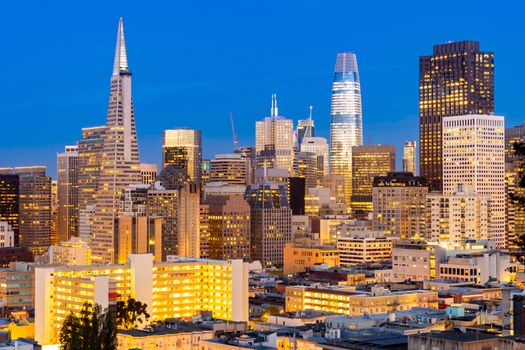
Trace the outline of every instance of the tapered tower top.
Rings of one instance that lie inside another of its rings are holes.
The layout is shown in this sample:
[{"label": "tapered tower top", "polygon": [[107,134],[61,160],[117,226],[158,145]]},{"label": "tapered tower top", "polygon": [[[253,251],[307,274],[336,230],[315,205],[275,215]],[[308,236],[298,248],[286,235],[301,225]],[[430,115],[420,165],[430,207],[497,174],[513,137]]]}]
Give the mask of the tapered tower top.
[{"label": "tapered tower top", "polygon": [[113,75],[117,75],[121,72],[129,70],[128,65],[125,40],[124,33],[123,21],[122,16],[119,20],[118,31],[116,46],[115,54],[113,71]]},{"label": "tapered tower top", "polygon": [[356,55],[354,52],[341,52],[337,54],[337,56],[335,68],[335,73],[341,73],[358,72],[357,62]]},{"label": "tapered tower top", "polygon": [[278,110],[276,94],[274,92],[272,95],[271,116],[273,118],[277,118],[278,116]]}]

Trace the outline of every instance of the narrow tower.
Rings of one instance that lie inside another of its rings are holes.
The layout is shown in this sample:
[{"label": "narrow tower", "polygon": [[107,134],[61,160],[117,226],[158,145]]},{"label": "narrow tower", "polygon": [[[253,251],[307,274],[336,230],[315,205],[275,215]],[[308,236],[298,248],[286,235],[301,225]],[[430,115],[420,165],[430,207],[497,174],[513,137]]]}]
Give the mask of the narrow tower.
[{"label": "narrow tower", "polygon": [[128,65],[122,17],[119,24],[113,71],[111,78],[110,95],[102,156],[100,176],[97,197],[92,241],[91,242],[93,258],[93,262],[100,263],[111,263],[114,258],[114,224],[118,214],[119,201],[122,190],[129,185],[141,183],[141,175],[136,130],[131,92],[131,74]]}]

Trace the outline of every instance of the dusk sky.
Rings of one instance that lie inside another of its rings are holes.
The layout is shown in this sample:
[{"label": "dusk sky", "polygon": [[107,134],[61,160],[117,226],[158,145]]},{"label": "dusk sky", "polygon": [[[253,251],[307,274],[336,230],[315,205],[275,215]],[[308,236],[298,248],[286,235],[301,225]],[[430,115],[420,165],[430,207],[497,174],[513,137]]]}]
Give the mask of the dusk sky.
[{"label": "dusk sky", "polygon": [[123,16],[130,69],[133,73],[133,94],[141,161],[160,163],[162,130],[176,127],[202,129],[204,158],[233,151],[229,112],[233,112],[240,145],[254,145],[255,121],[268,116],[272,92],[277,93],[280,114],[296,121],[307,116],[308,106],[312,104],[317,135],[329,137],[331,83],[337,51],[355,51],[358,59],[362,91],[364,143],[396,144],[398,163],[402,155],[402,145],[405,140],[418,140],[418,57],[432,53],[432,45],[448,41],[479,40],[483,51],[495,51],[495,111],[506,116],[506,125],[511,126],[525,122],[525,84],[519,82],[525,74],[525,28],[523,24],[524,5],[519,2],[498,1],[324,1],[243,1],[121,1],[90,1],[80,5],[75,1],[36,1],[4,2],[0,14],[0,30],[3,34],[0,61],[0,113],[2,136],[0,140],[0,166],[46,165],[54,178],[56,171],[56,153],[80,139],[80,128],[104,124],[109,94],[109,86],[119,17]]}]

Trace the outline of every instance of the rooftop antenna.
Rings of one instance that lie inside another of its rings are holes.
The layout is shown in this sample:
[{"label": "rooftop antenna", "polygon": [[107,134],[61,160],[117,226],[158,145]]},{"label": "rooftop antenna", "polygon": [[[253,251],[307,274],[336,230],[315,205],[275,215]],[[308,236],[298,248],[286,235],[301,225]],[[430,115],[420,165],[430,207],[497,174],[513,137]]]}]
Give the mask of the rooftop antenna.
[{"label": "rooftop antenna", "polygon": [[232,132],[233,140],[234,152],[237,152],[238,150],[238,137],[235,131],[233,115],[232,116],[232,112],[230,112],[230,117]]},{"label": "rooftop antenna", "polygon": [[311,104],[309,107],[309,117],[305,132],[305,136],[312,137],[312,123],[313,125],[312,118],[312,113],[313,107]]},{"label": "rooftop antenna", "polygon": [[273,118],[277,118],[278,116],[278,108],[276,96],[276,93],[273,93],[272,96],[271,114],[272,119]]}]

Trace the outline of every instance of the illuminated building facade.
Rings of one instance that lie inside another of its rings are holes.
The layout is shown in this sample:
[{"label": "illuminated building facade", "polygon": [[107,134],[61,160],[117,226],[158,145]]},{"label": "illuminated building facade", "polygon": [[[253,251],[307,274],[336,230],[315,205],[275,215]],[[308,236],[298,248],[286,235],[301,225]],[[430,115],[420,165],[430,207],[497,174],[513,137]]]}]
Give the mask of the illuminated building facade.
[{"label": "illuminated building facade", "polygon": [[0,268],[0,298],[3,302],[3,308],[10,310],[30,309],[34,307],[34,270],[35,263],[21,262],[11,262],[7,268]]},{"label": "illuminated building facade", "polygon": [[487,115],[464,115],[443,118],[443,194],[452,194],[460,184],[466,186],[476,193],[490,197],[489,208],[489,235],[488,239],[497,243],[498,247],[503,247],[507,244],[505,233],[505,157],[504,120],[503,116]]},{"label": "illuminated building facade", "polygon": [[353,212],[360,213],[367,213],[372,212],[373,208],[372,199],[372,187],[375,176],[385,176],[390,172],[395,171],[395,147],[386,145],[362,145],[362,146],[352,146],[352,185],[351,208]]},{"label": "illuminated building facade", "polygon": [[0,220],[8,223],[14,232],[15,244],[18,245],[20,214],[19,202],[20,198],[19,191],[19,177],[17,174],[13,174],[11,168],[2,168],[0,171]]},{"label": "illuminated building facade", "polygon": [[337,54],[332,92],[330,135],[330,173],[336,175],[342,175],[344,179],[345,192],[347,207],[350,203],[352,183],[352,146],[362,145],[363,141],[362,128],[362,111],[360,81],[359,76],[356,55],[352,52],[342,52]]},{"label": "illuminated building facade", "polygon": [[251,210],[251,261],[259,260],[264,267],[283,266],[283,253],[285,244],[291,242],[291,223],[292,211],[289,204],[288,197],[288,190],[286,184],[271,182],[267,180],[263,180],[246,187],[245,200],[249,203]]},{"label": "illuminated building facade", "polygon": [[79,265],[91,265],[91,250],[88,242],[84,241],[78,237],[73,237],[69,240],[64,242],[60,242],[56,245],[50,246],[48,253],[48,260],[49,264],[56,265],[70,266]]},{"label": "illuminated building facade", "polygon": [[329,165],[328,167],[329,157],[328,144],[326,139],[322,137],[305,137],[302,141],[300,148],[300,152],[311,152],[315,154],[317,158],[318,180],[318,186],[322,186],[323,184],[324,177],[328,175],[329,171]]},{"label": "illuminated building facade", "polygon": [[104,308],[115,306],[116,302],[131,297],[146,304],[152,321],[160,321],[170,318],[189,318],[205,310],[211,311],[214,317],[226,320],[241,321],[248,321],[248,264],[240,260],[225,261],[192,259],[171,259],[166,262],[154,263],[152,254],[130,255],[128,262],[124,264],[80,266],[44,266],[35,268],[35,339],[42,345],[58,344],[60,328],[63,321],[71,311],[78,315],[84,303],[99,304]]},{"label": "illuminated building facade", "polygon": [[214,159],[210,161],[210,172],[208,182],[222,182],[233,185],[246,185],[250,180],[248,170],[249,165],[247,159],[242,157],[238,152],[234,154],[218,154]]},{"label": "illuminated building facade", "polygon": [[393,235],[403,238],[409,238],[415,236],[420,236],[424,233],[425,227],[425,218],[426,197],[428,193],[428,188],[425,178],[415,176],[411,173],[395,172],[391,172],[386,176],[374,178],[372,194],[373,200],[373,231],[381,231],[388,235]]},{"label": "illuminated building facade", "polygon": [[287,275],[301,272],[305,272],[308,268],[312,268],[318,264],[325,264],[329,267],[340,266],[339,251],[332,246],[310,246],[298,245],[291,243],[285,244],[284,253],[284,265],[283,274]]},{"label": "illuminated building facade", "polygon": [[341,266],[351,266],[359,264],[391,260],[392,256],[392,240],[388,238],[381,232],[374,233],[369,231],[361,234],[346,235],[337,237],[337,250],[339,253]]},{"label": "illuminated building facade", "polygon": [[323,182],[323,188],[329,188],[331,193],[335,198],[336,204],[341,204],[347,207],[346,196],[344,182],[344,175],[335,175],[331,174],[324,177]]},{"label": "illuminated building facade", "polygon": [[141,163],[140,166],[141,175],[143,184],[150,184],[148,185],[154,184],[157,178],[158,170],[157,164],[151,164]]},{"label": "illuminated building facade", "polygon": [[295,175],[298,177],[305,179],[305,188],[308,189],[317,187],[319,178],[318,158],[316,154],[312,152],[301,152],[303,151],[297,153],[294,161]]},{"label": "illuminated building facade", "polygon": [[78,178],[79,165],[78,146],[66,146],[65,152],[57,154],[57,238],[58,242],[68,241],[72,237],[78,236],[79,195]]},{"label": "illuminated building facade", "polygon": [[198,184],[201,184],[202,156],[202,140],[201,131],[184,128],[165,130],[163,133],[162,156],[162,168],[165,169],[169,164],[174,164],[182,169],[186,169],[186,173],[189,177],[190,180]]},{"label": "illuminated building facade", "polygon": [[206,196],[206,203],[209,209],[208,216],[209,231],[208,246],[208,257],[212,259],[226,260],[231,259],[242,259],[246,261],[250,261],[250,234],[251,230],[250,213],[250,206],[243,196],[238,194],[230,195],[212,195]]},{"label": "illuminated building facade", "polygon": [[256,146],[257,164],[259,168],[267,167],[285,169],[291,174],[293,173],[294,151],[294,139],[293,120],[279,116],[277,103],[275,94],[273,94],[272,99],[271,116],[264,118],[264,120],[256,122]]},{"label": "illuminated building facade", "polygon": [[169,255],[178,255],[178,216],[179,190],[172,189],[155,188],[148,190],[148,216],[161,218],[161,231],[162,233],[160,239],[155,237],[155,247],[161,247],[161,260],[165,261]]},{"label": "illuminated building facade", "polygon": [[488,240],[489,234],[488,227],[490,198],[488,196],[480,195],[468,190],[463,186],[458,186],[457,190],[452,194],[448,195],[437,193],[431,193],[427,195],[426,216],[426,223],[425,238],[431,241],[440,242],[450,242],[455,243],[465,240]]},{"label": "illuminated building facade", "polygon": [[78,141],[78,181],[79,203],[79,210],[83,210],[88,206],[94,206],[96,203],[96,196],[98,189],[104,142],[104,134],[107,126],[95,126],[97,127],[82,128],[82,139]]},{"label": "illuminated building facade", "polygon": [[406,141],[404,145],[403,154],[402,164],[402,168],[403,172],[410,172],[414,174],[415,175],[417,175],[416,154],[416,141]]},{"label": "illuminated building facade", "polygon": [[444,117],[471,114],[489,114],[494,112],[494,53],[480,51],[480,42],[472,41],[462,41],[433,46],[433,55],[420,57],[419,96],[420,136],[420,175],[426,177],[431,191],[441,191],[443,166],[442,151],[442,123]]},{"label": "illuminated building facade", "polygon": [[19,246],[28,248],[34,256],[44,254],[52,243],[51,238],[51,223],[52,219],[51,210],[51,178],[46,175],[46,166],[34,166],[32,167],[22,167],[14,168],[14,172],[19,175],[20,185],[20,215],[19,238]]},{"label": "illuminated building facade", "polygon": [[96,205],[93,232],[91,243],[93,262],[100,263],[112,263],[114,256],[114,248],[115,220],[118,216],[119,201],[122,190],[130,184],[141,184],[141,178],[138,146],[131,88],[131,74],[128,65],[122,18],[119,22],[113,72],[111,78],[110,96],[101,162],[101,166],[96,197]]},{"label": "illuminated building facade", "polygon": [[0,221],[0,248],[11,247],[15,247],[15,234],[10,224],[6,221]]},{"label": "illuminated building facade", "polygon": [[353,290],[341,286],[325,287],[287,286],[285,294],[286,298],[286,312],[309,310],[313,310],[340,313],[349,316],[361,316],[365,313],[372,314],[386,313],[404,310],[409,310],[415,307],[420,307],[437,308],[438,304],[438,295],[437,291],[415,290],[392,292],[380,286],[373,286],[371,292]]}]

